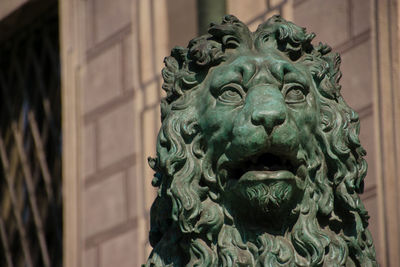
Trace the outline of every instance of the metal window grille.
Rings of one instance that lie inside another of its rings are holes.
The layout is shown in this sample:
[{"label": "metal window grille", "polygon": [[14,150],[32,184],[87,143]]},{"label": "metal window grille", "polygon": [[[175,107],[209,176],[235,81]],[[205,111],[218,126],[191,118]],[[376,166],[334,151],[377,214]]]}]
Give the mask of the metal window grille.
[{"label": "metal window grille", "polygon": [[0,43],[0,208],[0,266],[62,266],[62,206],[61,183],[61,113],[59,43],[57,5],[35,18],[33,22],[18,31],[10,38]]}]

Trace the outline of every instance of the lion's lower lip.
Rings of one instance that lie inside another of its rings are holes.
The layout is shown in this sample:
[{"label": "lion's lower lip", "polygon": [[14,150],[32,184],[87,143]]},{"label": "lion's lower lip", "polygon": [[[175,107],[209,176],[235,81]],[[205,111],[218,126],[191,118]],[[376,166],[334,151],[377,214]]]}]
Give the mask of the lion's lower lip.
[{"label": "lion's lower lip", "polygon": [[271,171],[265,170],[263,171],[249,171],[242,175],[239,180],[239,183],[249,181],[263,181],[272,179],[275,180],[295,179],[295,175],[291,172],[286,170],[276,171]]}]

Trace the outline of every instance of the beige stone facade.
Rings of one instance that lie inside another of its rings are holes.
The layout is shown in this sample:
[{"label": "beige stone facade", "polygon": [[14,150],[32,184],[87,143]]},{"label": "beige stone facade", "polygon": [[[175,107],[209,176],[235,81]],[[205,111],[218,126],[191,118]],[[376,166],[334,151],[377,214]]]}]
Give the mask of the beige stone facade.
[{"label": "beige stone facade", "polygon": [[[64,266],[79,267],[140,266],[146,259],[150,250],[147,235],[149,228],[149,209],[156,193],[150,184],[153,173],[147,165],[147,156],[154,156],[157,133],[160,126],[159,102],[162,96],[160,72],[163,66],[163,59],[174,45],[185,46],[189,40],[197,35],[196,0],[60,0],[59,6],[62,73],[63,132],[64,236]],[[348,103],[359,113],[361,120],[361,141],[368,153],[369,172],[366,181],[365,193],[362,198],[371,216],[370,226],[381,266],[396,266],[399,262],[400,230],[397,222],[400,215],[398,194],[400,183],[397,179],[399,172],[400,130],[398,121],[400,117],[400,94],[398,71],[398,42],[400,37],[398,15],[398,0],[227,0],[228,13],[234,14],[248,25],[253,30],[273,14],[279,14],[317,34],[317,42],[321,39],[342,55],[342,92]],[[0,1],[0,20],[30,0]]]}]

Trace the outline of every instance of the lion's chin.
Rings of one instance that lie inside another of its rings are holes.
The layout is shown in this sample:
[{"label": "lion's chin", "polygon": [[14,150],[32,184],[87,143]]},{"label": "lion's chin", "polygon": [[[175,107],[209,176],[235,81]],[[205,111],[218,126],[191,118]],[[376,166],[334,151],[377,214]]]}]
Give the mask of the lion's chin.
[{"label": "lion's chin", "polygon": [[[231,207],[234,213],[247,223],[258,225],[262,225],[275,228],[280,228],[288,223],[293,214],[294,209],[301,199],[302,193],[303,192],[300,179],[291,172],[286,170],[280,171],[249,171],[242,175],[239,180],[231,181],[227,186],[228,198],[235,204]],[[277,222],[275,218],[282,218],[282,220]],[[273,218],[274,221],[269,220]]]}]

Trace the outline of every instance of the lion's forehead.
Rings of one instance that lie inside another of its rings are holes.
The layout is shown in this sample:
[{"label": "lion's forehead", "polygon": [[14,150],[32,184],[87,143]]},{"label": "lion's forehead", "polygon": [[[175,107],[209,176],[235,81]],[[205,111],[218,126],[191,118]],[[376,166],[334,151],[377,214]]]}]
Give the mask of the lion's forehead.
[{"label": "lion's forehead", "polygon": [[275,53],[262,54],[254,52],[246,54],[242,54],[213,69],[210,75],[210,84],[212,88],[217,88],[231,82],[241,83],[247,87],[251,87],[261,83],[270,84],[279,86],[288,81],[293,82],[295,81],[306,86],[309,82],[309,70],[308,66],[299,61],[297,62],[293,62],[283,54],[274,49]]}]

